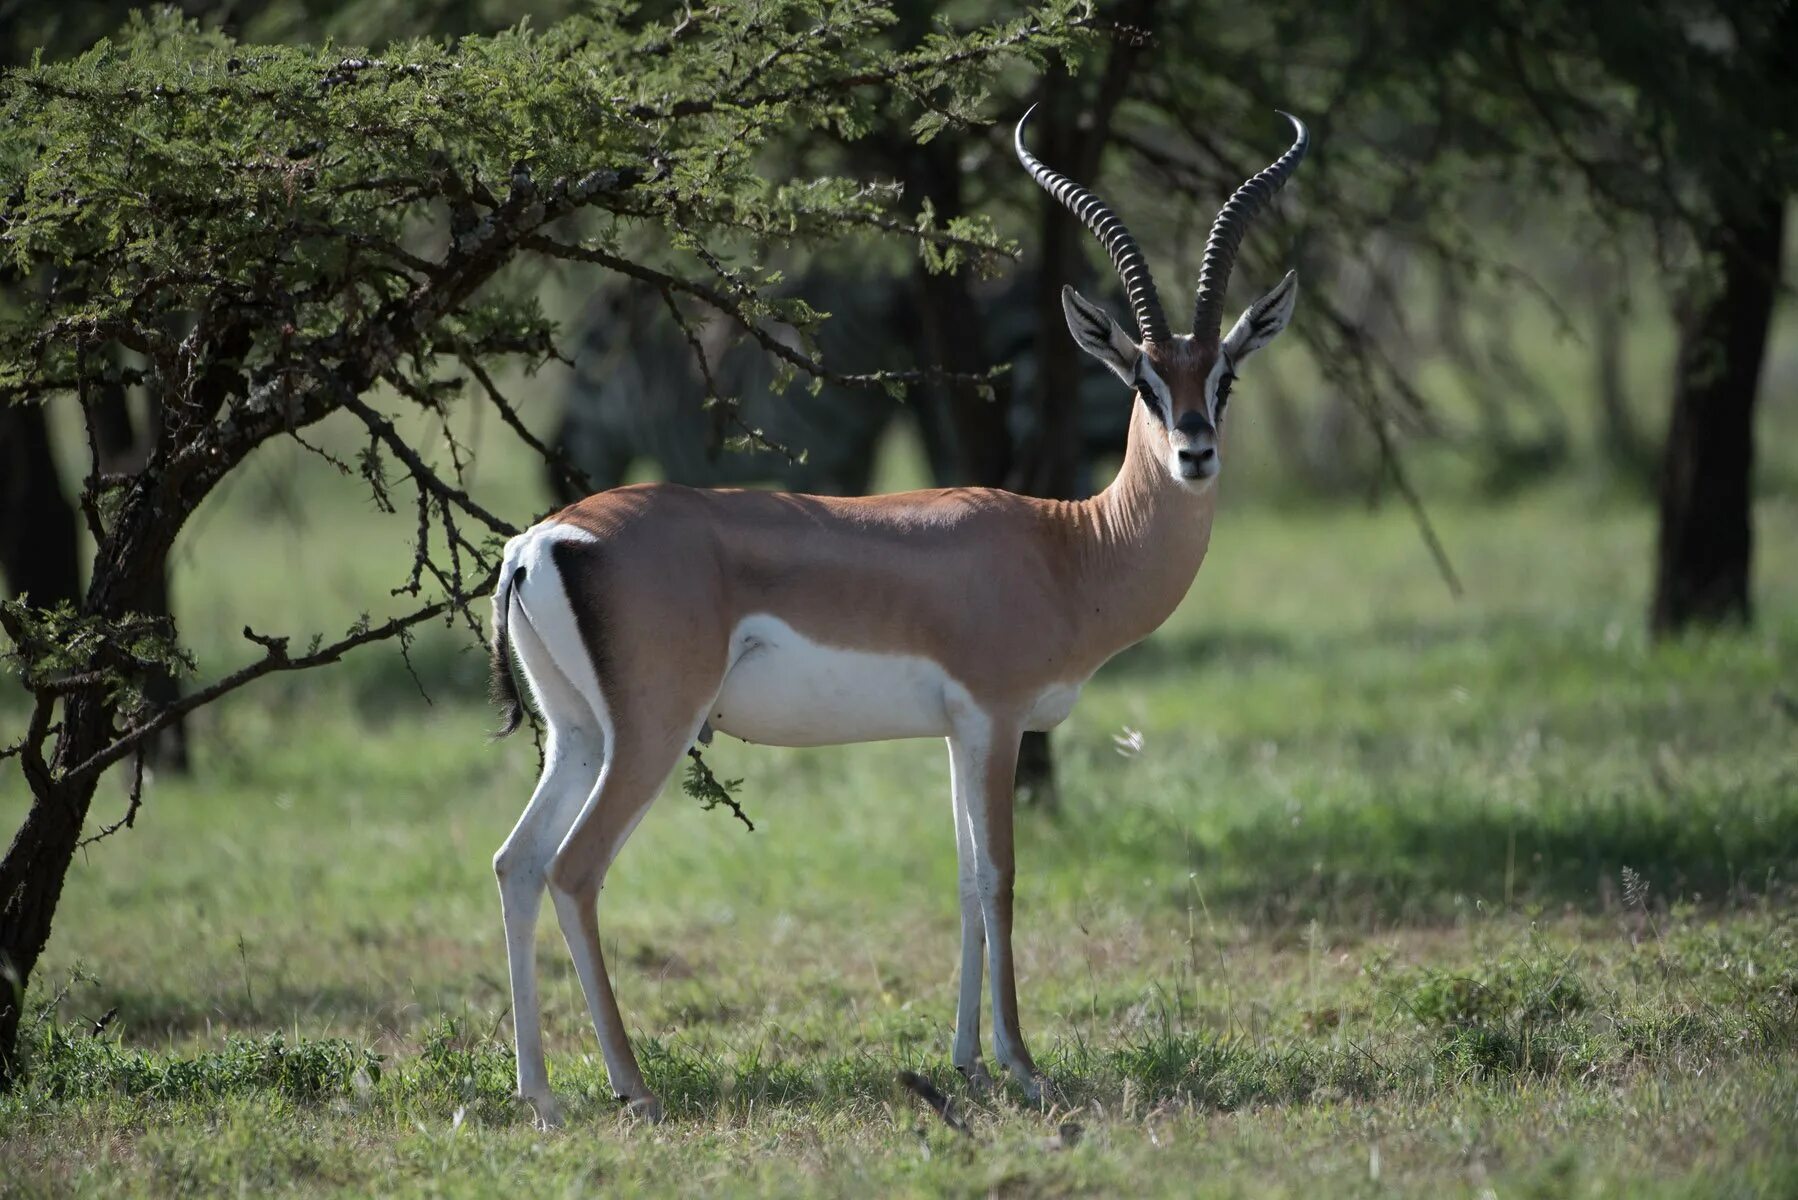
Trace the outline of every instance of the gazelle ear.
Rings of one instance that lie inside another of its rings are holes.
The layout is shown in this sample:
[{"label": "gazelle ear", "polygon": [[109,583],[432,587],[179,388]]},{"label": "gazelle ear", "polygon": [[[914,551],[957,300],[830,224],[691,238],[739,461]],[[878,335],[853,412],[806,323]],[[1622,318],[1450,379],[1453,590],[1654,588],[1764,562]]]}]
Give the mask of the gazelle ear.
[{"label": "gazelle ear", "polygon": [[1084,298],[1070,286],[1064,285],[1061,292],[1062,304],[1069,329],[1079,346],[1105,364],[1127,384],[1135,386],[1137,362],[1142,352],[1102,307]]},{"label": "gazelle ear", "polygon": [[1245,310],[1222,343],[1222,350],[1232,364],[1239,364],[1243,359],[1269,342],[1287,326],[1295,307],[1298,287],[1296,271],[1290,271],[1275,287]]}]

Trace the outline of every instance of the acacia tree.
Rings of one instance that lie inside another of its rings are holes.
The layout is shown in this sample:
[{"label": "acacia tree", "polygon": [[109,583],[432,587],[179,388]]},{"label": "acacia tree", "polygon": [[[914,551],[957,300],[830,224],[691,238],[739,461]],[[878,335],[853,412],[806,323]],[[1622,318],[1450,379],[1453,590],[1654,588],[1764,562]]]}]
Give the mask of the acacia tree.
[{"label": "acacia tree", "polygon": [[[0,406],[78,404],[95,446],[79,507],[95,546],[88,587],[74,604],[48,605],[27,596],[0,606],[9,655],[33,702],[24,735],[0,750],[25,779],[32,802],[0,865],[0,1087],[14,1078],[22,1004],[102,772],[124,763],[134,774],[123,826],[135,817],[146,740],[185,714],[268,674],[322,666],[369,642],[406,638],[422,622],[460,617],[490,586],[498,545],[516,526],[471,495],[453,442],[445,459],[402,434],[395,408],[442,416],[453,402],[488,404],[515,435],[548,457],[495,382],[498,363],[539,364],[557,351],[526,274],[532,260],[560,260],[622,275],[657,289],[707,371],[694,321],[727,318],[795,375],[898,388],[918,374],[842,372],[768,332],[776,322],[808,332],[820,318],[801,301],[766,298],[748,252],[768,239],[826,239],[861,233],[917,239],[942,266],[1003,249],[986,224],[965,218],[923,231],[888,211],[891,192],[838,177],[773,183],[757,172],[757,149],[798,129],[855,135],[875,109],[903,100],[928,113],[923,132],[965,117],[994,69],[1067,46],[1086,18],[1061,0],[1013,21],[928,35],[897,51],[881,40],[890,15],[869,2],[731,4],[648,22],[621,0],[543,31],[392,45],[379,55],[242,44],[171,17],[140,18],[75,61],[10,72],[0,84],[0,253],[16,302],[0,323]],[[417,525],[416,553],[397,590],[417,606],[304,642],[244,628],[257,656],[169,703],[149,697],[144,683],[157,670],[190,663],[170,619],[143,615],[176,538],[198,505],[260,445],[288,437],[316,451],[307,430],[335,413],[361,425],[366,448],[339,469],[361,475],[382,507]],[[143,464],[109,473],[92,438],[100,394],[123,386],[148,390],[163,414]]]}]

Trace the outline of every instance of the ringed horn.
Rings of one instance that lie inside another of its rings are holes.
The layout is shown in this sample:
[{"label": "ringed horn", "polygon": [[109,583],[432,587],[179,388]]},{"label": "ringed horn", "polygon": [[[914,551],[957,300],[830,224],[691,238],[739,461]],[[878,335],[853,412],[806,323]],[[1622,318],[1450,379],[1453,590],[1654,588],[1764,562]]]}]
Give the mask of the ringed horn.
[{"label": "ringed horn", "polygon": [[[1142,339],[1164,345],[1173,339],[1141,250],[1120,219],[1094,194],[1043,164],[1024,147],[1024,128],[1036,106],[1032,105],[1016,125],[1014,144],[1017,157],[1036,182],[1070,210],[1103,243],[1125,287]],[[1280,112],[1293,126],[1297,137],[1291,147],[1274,162],[1240,186],[1218,213],[1209,236],[1201,266],[1193,331],[1198,338],[1216,343],[1221,331],[1224,292],[1247,226],[1291,175],[1308,150],[1309,134],[1304,122],[1289,113]]]},{"label": "ringed horn", "polygon": [[1142,252],[1121,220],[1094,194],[1043,164],[1024,147],[1024,128],[1036,106],[1032,105],[1015,127],[1014,144],[1018,159],[1037,183],[1074,214],[1105,247],[1125,287],[1142,339],[1167,346],[1173,339]]},{"label": "ringed horn", "polygon": [[1270,165],[1241,185],[1218,213],[1208,238],[1199,276],[1193,333],[1199,340],[1217,344],[1221,330],[1224,296],[1241,241],[1249,224],[1296,168],[1308,149],[1309,133],[1303,122],[1292,114],[1281,112],[1294,127],[1296,137],[1290,148]]}]

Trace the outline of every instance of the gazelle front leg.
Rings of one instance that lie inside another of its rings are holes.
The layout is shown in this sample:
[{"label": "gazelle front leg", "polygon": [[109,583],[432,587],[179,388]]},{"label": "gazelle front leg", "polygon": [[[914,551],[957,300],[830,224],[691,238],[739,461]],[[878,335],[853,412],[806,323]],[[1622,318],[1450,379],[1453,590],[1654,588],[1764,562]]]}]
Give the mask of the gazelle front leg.
[{"label": "gazelle front leg", "polygon": [[982,1060],[980,1030],[986,944],[984,920],[977,880],[977,863],[973,827],[968,807],[968,797],[972,784],[965,779],[968,753],[958,753],[954,739],[950,740],[952,799],[958,866],[958,893],[961,922],[961,954],[955,1036],[951,1063],[978,1090],[990,1088],[992,1081]]},{"label": "gazelle front leg", "polygon": [[961,711],[952,710],[951,756],[954,761],[957,795],[964,795],[975,860],[975,886],[980,904],[990,968],[995,1052],[1001,1063],[1010,1070],[1033,1104],[1042,1102],[1042,1081],[1027,1049],[1019,1025],[1011,939],[1015,872],[1013,838],[1013,791],[1021,728],[1018,722],[968,706]]}]

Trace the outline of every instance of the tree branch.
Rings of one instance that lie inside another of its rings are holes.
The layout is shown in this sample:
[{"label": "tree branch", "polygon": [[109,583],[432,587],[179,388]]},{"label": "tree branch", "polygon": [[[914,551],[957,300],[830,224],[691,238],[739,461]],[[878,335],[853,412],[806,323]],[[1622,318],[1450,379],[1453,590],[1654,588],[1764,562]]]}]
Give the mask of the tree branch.
[{"label": "tree branch", "polygon": [[601,265],[620,274],[648,283],[663,291],[678,291],[698,298],[731,318],[768,352],[812,376],[839,385],[859,387],[881,387],[920,382],[961,383],[989,383],[1007,368],[999,367],[985,373],[957,373],[928,368],[906,371],[880,371],[857,374],[840,373],[783,343],[749,316],[739,300],[707,285],[656,270],[595,247],[571,245],[542,237],[530,237],[521,242],[522,248],[558,258]]},{"label": "tree branch", "polygon": [[[755,109],[767,106],[777,107],[810,97],[847,92],[879,84],[889,84],[993,56],[1040,37],[1049,32],[1045,26],[1032,22],[994,40],[965,47],[948,55],[932,56],[922,51],[903,56],[886,66],[808,82],[770,92],[747,94],[737,91],[722,91],[711,96],[679,101],[664,110],[640,103],[624,110],[638,120],[657,121],[707,114],[723,109]],[[1092,18],[1078,18],[1067,22],[1067,29],[1091,28]]]},{"label": "tree branch", "polygon": [[111,744],[66,772],[59,781],[67,786],[86,779],[118,761],[140,744],[186,714],[270,673],[308,669],[338,662],[344,653],[361,646],[390,638],[489,593],[495,583],[496,569],[479,585],[464,595],[442,599],[376,626],[356,630],[340,640],[295,657],[287,652],[288,638],[258,635],[246,625],[243,636],[265,647],[264,657],[158,710],[151,718],[119,735]]}]

